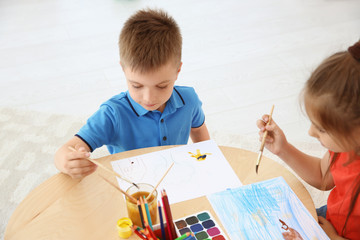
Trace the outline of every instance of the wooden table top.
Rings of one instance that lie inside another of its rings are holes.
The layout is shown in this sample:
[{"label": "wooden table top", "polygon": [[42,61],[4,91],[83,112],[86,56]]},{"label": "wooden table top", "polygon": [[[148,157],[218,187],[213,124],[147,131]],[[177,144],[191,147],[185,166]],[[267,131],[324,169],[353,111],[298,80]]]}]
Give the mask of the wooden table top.
[{"label": "wooden table top", "polygon": [[[120,239],[117,232],[116,223],[119,218],[127,216],[127,212],[124,197],[113,187],[99,177],[98,172],[105,176],[117,185],[116,178],[99,168],[96,172],[81,180],[75,180],[64,174],[60,173],[55,175],[34,189],[18,206],[9,220],[5,233],[5,240],[26,239],[101,239]],[[314,204],[308,192],[301,182],[290,172],[284,167],[270,159],[263,156],[258,176],[255,172],[257,153],[237,148],[220,146],[221,150],[239,178],[244,185],[265,180],[276,177],[282,176],[316,220],[317,216]],[[214,216],[221,228],[225,231],[206,197],[206,196],[170,205],[174,220],[202,211],[207,210]],[[170,148],[175,146],[164,146],[143,149],[139,149],[107,156],[97,159],[110,169],[112,161]],[[128,239],[139,239],[134,234]]]}]

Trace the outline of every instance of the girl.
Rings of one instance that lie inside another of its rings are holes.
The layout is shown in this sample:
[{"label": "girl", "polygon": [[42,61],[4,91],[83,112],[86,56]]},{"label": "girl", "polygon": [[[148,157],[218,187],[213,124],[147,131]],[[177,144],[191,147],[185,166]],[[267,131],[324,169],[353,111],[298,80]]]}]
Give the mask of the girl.
[{"label": "girl", "polygon": [[300,151],[288,143],[283,132],[273,120],[267,127],[269,116],[265,115],[256,123],[260,130],[259,135],[263,136],[265,129],[268,130],[265,147],[284,161],[302,178],[311,185],[322,190],[332,190],[327,201],[327,205],[321,208],[323,215],[318,211],[320,225],[331,239],[360,239],[360,109],[360,40],[346,51],[337,53],[329,57],[314,71],[305,85],[302,96],[305,109],[311,123],[309,135],[318,139],[321,144],[328,149],[323,158],[312,157]]}]

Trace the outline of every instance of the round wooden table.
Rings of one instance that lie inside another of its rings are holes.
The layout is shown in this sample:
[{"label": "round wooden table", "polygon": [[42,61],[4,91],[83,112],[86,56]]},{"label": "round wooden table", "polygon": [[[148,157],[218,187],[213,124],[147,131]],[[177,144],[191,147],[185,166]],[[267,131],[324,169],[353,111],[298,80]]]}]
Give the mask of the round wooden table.
[{"label": "round wooden table", "polygon": [[[98,173],[104,175],[114,183],[117,184],[116,178],[99,168],[96,172],[81,180],[75,180],[64,174],[60,173],[55,175],[34,189],[17,207],[10,219],[5,232],[5,240],[26,239],[67,239],[120,239],[117,233],[116,223],[119,218],[127,216],[124,196],[113,187],[99,177]],[[220,146],[221,150],[239,178],[244,185],[276,177],[282,176],[310,212],[315,219],[317,219],[315,207],[310,195],[300,181],[284,167],[270,159],[263,157],[259,169],[259,175],[255,173],[257,153],[237,148]],[[210,211],[221,228],[225,231],[206,197],[206,196],[171,205],[173,220],[206,210]],[[166,149],[174,146],[163,146],[130,151],[111,155],[97,159],[110,169],[111,161]],[[134,234],[128,239],[139,239]]]}]

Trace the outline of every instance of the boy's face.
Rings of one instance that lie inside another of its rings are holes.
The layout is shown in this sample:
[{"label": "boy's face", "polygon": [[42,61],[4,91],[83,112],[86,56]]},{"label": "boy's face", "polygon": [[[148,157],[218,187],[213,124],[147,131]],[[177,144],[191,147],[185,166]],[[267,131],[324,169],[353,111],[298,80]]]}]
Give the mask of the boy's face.
[{"label": "boy's face", "polygon": [[176,67],[174,63],[171,61],[165,65],[154,71],[147,73],[140,73],[136,71],[132,71],[131,69],[124,67],[123,68],[124,73],[127,80],[127,83],[130,95],[134,101],[135,101],[139,104],[144,108],[149,111],[157,110],[161,112],[165,109],[166,103],[171,96],[175,82],[181,69],[181,62],[180,66]]}]

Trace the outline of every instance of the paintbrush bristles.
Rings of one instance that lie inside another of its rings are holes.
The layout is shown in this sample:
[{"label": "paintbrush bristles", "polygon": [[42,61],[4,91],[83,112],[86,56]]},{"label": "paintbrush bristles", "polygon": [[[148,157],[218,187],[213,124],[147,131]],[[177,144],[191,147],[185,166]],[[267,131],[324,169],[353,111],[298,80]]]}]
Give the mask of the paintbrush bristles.
[{"label": "paintbrush bristles", "polygon": [[260,151],[258,155],[256,167],[256,175],[258,172],[259,165],[263,152],[264,151]]}]

